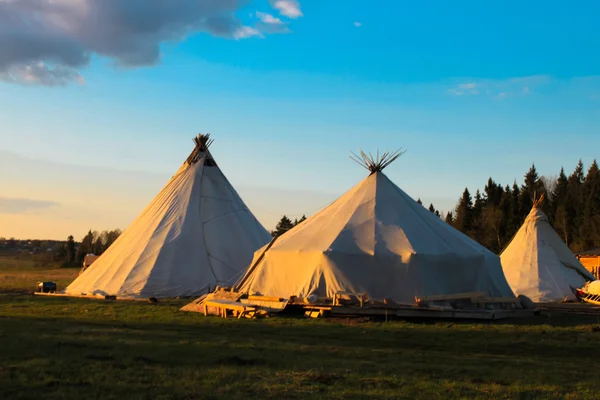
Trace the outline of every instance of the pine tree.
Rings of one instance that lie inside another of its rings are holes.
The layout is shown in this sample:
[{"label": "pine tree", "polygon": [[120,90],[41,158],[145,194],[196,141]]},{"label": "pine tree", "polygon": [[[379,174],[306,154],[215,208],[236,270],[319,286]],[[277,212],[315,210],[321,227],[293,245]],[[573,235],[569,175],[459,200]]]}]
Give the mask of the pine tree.
[{"label": "pine tree", "polygon": [[423,204],[421,199],[419,198],[418,197],[417,203],[421,205]]},{"label": "pine tree", "polygon": [[583,213],[579,230],[579,250],[583,250],[593,248],[600,236],[596,219],[599,214],[600,208],[600,171],[595,159],[589,169],[582,186],[583,206]]},{"label": "pine tree", "polygon": [[82,240],[78,250],[76,260],[78,264],[82,263],[85,256],[90,253],[93,252],[94,236],[93,232],[90,230]]},{"label": "pine tree", "polygon": [[76,254],[74,238],[71,234],[67,239],[66,248],[66,256],[65,263],[63,263],[67,266],[72,266],[75,262]]},{"label": "pine tree", "polygon": [[507,230],[507,234],[511,239],[517,231],[524,220],[524,216],[521,215],[520,206],[520,202],[521,192],[519,187],[515,181],[513,185],[511,193],[512,193],[511,199],[510,210],[511,215],[509,220],[510,224]]},{"label": "pine tree", "polygon": [[102,252],[106,251],[118,238],[121,234],[121,230],[117,229],[114,229],[116,230],[102,232],[101,236],[102,236],[103,247]]},{"label": "pine tree", "polygon": [[449,224],[451,226],[453,226],[453,214],[450,210],[446,215],[445,218],[445,222]]},{"label": "pine tree", "polygon": [[490,177],[484,189],[484,197],[487,204],[499,205],[502,198],[503,191],[502,186],[499,185]]},{"label": "pine tree", "polygon": [[568,179],[564,171],[564,168],[561,167],[559,175],[557,179],[555,187],[551,197],[552,199],[551,209],[552,219],[554,219],[557,209],[559,205],[563,204],[567,201],[568,189]]},{"label": "pine tree", "polygon": [[96,255],[101,255],[105,248],[102,235],[96,231],[94,231],[93,234],[94,239],[92,247],[92,253]]},{"label": "pine tree", "polygon": [[275,229],[272,233],[273,237],[277,237],[283,234],[294,227],[293,222],[285,215],[284,215],[277,224]]},{"label": "pine tree", "polygon": [[566,217],[563,219],[568,222],[568,236],[570,236],[570,243],[569,247],[574,251],[583,250],[585,246],[580,237],[580,231],[574,227],[581,227],[584,216],[584,205],[583,184],[585,179],[583,162],[580,159],[572,174],[568,177],[567,188],[567,195],[565,207],[565,211]]},{"label": "pine tree", "polygon": [[531,210],[534,198],[539,198],[544,192],[543,184],[538,174],[534,163],[524,177],[524,184],[521,189],[520,197],[519,201],[520,219],[524,220]]},{"label": "pine tree", "polygon": [[482,197],[478,188],[476,192],[474,204],[472,210],[471,219],[471,227],[468,233],[470,237],[477,241],[477,242],[482,243],[484,234],[483,219],[483,210],[485,206],[485,201]]},{"label": "pine tree", "polygon": [[456,215],[454,219],[454,227],[460,231],[466,234],[471,231],[472,221],[472,217],[473,207],[472,198],[468,189],[466,187],[460,199],[456,209]]},{"label": "pine tree", "polygon": [[554,217],[554,227],[557,232],[567,246],[571,246],[570,237],[570,232],[572,228],[567,210],[567,206],[564,202],[557,205]]},{"label": "pine tree", "polygon": [[435,210],[436,211],[432,203],[430,203],[430,205],[428,209],[430,212],[435,214]]}]

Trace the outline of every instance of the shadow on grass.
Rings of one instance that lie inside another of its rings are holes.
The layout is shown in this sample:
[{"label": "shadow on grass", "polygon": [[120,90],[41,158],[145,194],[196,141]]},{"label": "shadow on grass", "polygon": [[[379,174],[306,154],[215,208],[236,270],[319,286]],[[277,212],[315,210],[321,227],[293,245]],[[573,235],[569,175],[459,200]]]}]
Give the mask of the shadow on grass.
[{"label": "shadow on grass", "polygon": [[158,304],[101,302],[87,300],[26,298],[0,299],[0,398],[27,398],[33,393],[44,393],[44,398],[79,398],[83,389],[88,397],[107,399],[140,398],[190,399],[203,398],[492,398],[595,398],[600,386],[595,376],[586,372],[593,368],[600,333],[594,333],[591,319],[563,317],[510,323],[474,324],[439,322],[346,323],[299,319],[277,318],[262,320],[226,320],[179,312],[180,302]]}]

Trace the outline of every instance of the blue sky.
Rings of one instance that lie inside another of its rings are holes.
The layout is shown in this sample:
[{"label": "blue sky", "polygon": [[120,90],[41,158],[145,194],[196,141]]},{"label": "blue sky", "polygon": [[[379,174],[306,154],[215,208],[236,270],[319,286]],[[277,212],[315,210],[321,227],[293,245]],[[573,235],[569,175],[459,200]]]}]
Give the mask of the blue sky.
[{"label": "blue sky", "polygon": [[[135,23],[98,41],[77,22],[84,14],[65,14],[63,26],[76,26],[81,47],[90,58],[74,62],[56,47],[26,56],[0,53],[0,129],[0,156],[6,170],[19,171],[0,178],[0,198],[29,205],[0,210],[0,236],[63,237],[70,232],[81,237],[87,229],[125,228],[158,191],[191,150],[191,138],[199,132],[211,132],[216,140],[212,150],[224,172],[266,227],[270,229],[281,214],[311,214],[346,191],[366,174],[348,158],[350,149],[393,149],[403,146],[409,151],[385,171],[406,192],[445,211],[452,208],[465,187],[481,189],[490,176],[504,184],[520,180],[533,161],[542,175],[555,175],[563,165],[569,173],[581,157],[588,166],[600,149],[600,30],[594,20],[600,12],[600,2],[495,2],[313,1],[287,2],[250,2],[244,5],[228,0],[231,9],[216,11],[232,19],[230,32],[201,25],[152,36],[134,36]],[[141,55],[150,46],[139,38],[158,44],[161,56],[138,65],[116,45],[133,37]],[[46,64],[61,72],[60,80],[47,81]],[[135,17],[141,20],[157,1],[148,1]],[[139,185],[139,191],[121,180],[124,175]],[[196,17],[202,19],[212,8],[200,9]],[[92,4],[97,0],[79,0],[73,3]],[[172,27],[182,20],[174,18],[167,26]]]}]

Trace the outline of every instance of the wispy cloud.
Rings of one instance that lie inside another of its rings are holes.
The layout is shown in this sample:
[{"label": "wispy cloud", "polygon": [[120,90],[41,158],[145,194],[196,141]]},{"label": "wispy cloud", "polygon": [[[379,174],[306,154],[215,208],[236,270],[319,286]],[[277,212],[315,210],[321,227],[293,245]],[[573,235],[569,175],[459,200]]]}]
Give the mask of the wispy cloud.
[{"label": "wispy cloud", "polygon": [[513,96],[523,96],[532,94],[535,88],[545,85],[551,81],[550,77],[545,75],[534,75],[536,76],[518,77],[501,80],[472,79],[462,83],[457,84],[446,91],[450,94],[456,96],[482,95],[501,99]]},{"label": "wispy cloud", "polygon": [[294,19],[298,18],[303,16],[300,6],[299,2],[295,0],[271,0],[271,3],[274,8],[278,10],[280,14],[289,18]]},{"label": "wispy cloud", "polygon": [[477,84],[473,82],[469,82],[467,83],[459,84],[455,87],[448,90],[451,94],[458,96],[467,95],[472,94],[470,95],[475,95],[480,93],[479,89]]},{"label": "wispy cloud", "polygon": [[252,37],[258,37],[262,38],[264,37],[263,33],[258,30],[258,29],[248,26],[243,26],[239,28],[233,33],[233,37],[237,40],[244,39]]},{"label": "wispy cloud", "polygon": [[[262,29],[284,24],[280,19],[266,13],[262,14],[261,25],[247,26],[238,17],[238,12],[252,3],[242,0],[210,0],[144,1],[142,8],[139,1],[95,0],[0,0],[0,79],[12,83],[58,86],[73,82],[83,83],[84,79],[80,74],[94,56],[105,57],[124,67],[140,67],[156,65],[161,59],[161,45],[166,42],[180,41],[193,34],[204,33],[223,38],[238,39],[261,37],[270,33],[281,33],[281,29]],[[272,7],[282,15],[292,19],[302,16],[299,3],[294,0],[271,0]]]},{"label": "wispy cloud", "polygon": [[353,25],[358,28],[362,27],[362,23],[360,22],[354,22]]},{"label": "wispy cloud", "polygon": [[288,23],[283,21],[279,18],[275,17],[268,13],[260,12],[256,12],[255,15],[260,21],[257,27],[259,31],[264,32],[270,34],[289,33]]},{"label": "wispy cloud", "polygon": [[58,203],[51,201],[36,200],[32,199],[22,198],[16,198],[0,197],[0,214],[22,214],[34,211],[38,211],[48,209],[58,205]]},{"label": "wispy cloud", "polygon": [[269,24],[281,25],[284,22],[280,19],[275,17],[268,13],[260,12],[256,12],[256,16],[264,23]]}]

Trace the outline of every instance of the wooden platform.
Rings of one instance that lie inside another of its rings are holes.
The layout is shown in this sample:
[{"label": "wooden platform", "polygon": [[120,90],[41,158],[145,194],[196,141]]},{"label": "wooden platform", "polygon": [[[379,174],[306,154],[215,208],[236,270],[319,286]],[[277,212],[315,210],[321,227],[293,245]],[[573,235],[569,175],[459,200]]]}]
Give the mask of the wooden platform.
[{"label": "wooden platform", "polygon": [[536,310],[477,310],[442,308],[433,307],[429,308],[411,307],[367,306],[362,307],[350,306],[326,306],[313,305],[301,307],[305,310],[305,315],[314,318],[318,318],[330,316],[335,317],[343,316],[348,317],[358,316],[365,317],[404,318],[457,319],[472,320],[495,320],[519,317],[530,317],[536,314]]},{"label": "wooden platform", "polygon": [[600,307],[600,295],[596,294],[586,293],[588,292],[582,292],[582,294],[580,298],[583,302],[595,305],[599,305]]},{"label": "wooden platform", "polygon": [[234,292],[229,289],[222,289],[198,299],[182,308],[183,311],[193,311],[208,315],[217,315],[223,317],[252,317],[284,312],[301,313],[311,318],[340,317],[413,318],[482,320],[496,320],[517,317],[528,317],[534,315],[538,310],[524,310],[515,298],[499,298],[487,297],[482,292],[463,293],[416,298],[413,304],[394,302],[388,299],[378,302],[368,299],[367,293],[358,294],[341,292],[331,297],[324,297],[310,300],[294,296],[288,299],[273,297],[250,295]]},{"label": "wooden platform", "polygon": [[571,302],[573,303],[537,303],[536,306],[538,309],[546,313],[562,314],[575,315],[596,316],[600,316],[600,305],[598,305],[587,303]]},{"label": "wooden platform", "polygon": [[213,307],[219,310],[219,315],[223,318],[227,318],[230,313],[235,317],[239,318],[246,317],[253,318],[259,310],[259,306],[250,305],[246,305],[239,302],[227,300],[204,300],[203,305],[204,315],[207,316],[208,314],[209,307]]}]

